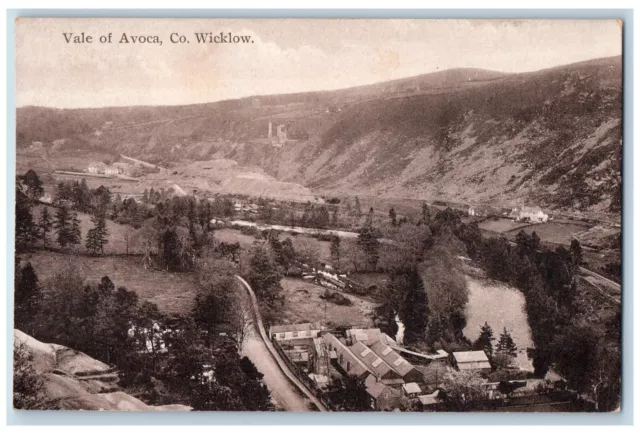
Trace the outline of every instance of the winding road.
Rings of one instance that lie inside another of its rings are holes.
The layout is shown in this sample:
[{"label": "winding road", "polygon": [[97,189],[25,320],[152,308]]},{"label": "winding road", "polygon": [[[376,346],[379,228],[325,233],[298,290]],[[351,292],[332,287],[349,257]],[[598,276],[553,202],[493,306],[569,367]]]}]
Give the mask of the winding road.
[{"label": "winding road", "polygon": [[250,299],[253,319],[251,331],[243,345],[243,355],[247,356],[256,366],[258,370],[264,374],[264,381],[269,389],[276,404],[288,411],[309,411],[311,402],[321,411],[326,412],[326,408],[303,383],[299,381],[295,375],[288,367],[269,339],[263,325],[256,296],[249,284],[241,276],[236,276],[246,290]]}]

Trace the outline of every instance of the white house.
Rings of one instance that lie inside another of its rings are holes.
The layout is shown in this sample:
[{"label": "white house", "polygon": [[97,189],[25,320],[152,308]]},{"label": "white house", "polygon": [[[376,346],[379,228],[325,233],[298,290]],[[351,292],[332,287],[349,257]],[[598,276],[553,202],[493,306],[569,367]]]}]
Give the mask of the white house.
[{"label": "white house", "polygon": [[517,221],[528,221],[540,223],[543,222],[547,222],[549,215],[543,212],[540,207],[523,207],[519,208],[513,208],[509,216]]}]

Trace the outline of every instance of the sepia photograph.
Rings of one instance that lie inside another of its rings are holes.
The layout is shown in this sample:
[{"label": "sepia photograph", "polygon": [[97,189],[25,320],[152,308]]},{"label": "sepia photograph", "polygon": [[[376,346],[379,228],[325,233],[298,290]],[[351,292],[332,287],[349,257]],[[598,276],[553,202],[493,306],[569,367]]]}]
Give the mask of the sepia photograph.
[{"label": "sepia photograph", "polygon": [[13,305],[13,408],[17,410],[307,412],[471,412],[612,413],[622,409],[622,202],[623,24],[621,20],[495,19],[406,19],[32,18],[15,20],[15,163],[15,234]]}]

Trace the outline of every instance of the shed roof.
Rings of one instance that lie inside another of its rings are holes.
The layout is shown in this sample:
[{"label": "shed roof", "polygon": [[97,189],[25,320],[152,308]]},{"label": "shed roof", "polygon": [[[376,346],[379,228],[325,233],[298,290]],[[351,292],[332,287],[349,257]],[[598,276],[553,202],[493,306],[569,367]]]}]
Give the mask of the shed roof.
[{"label": "shed roof", "polygon": [[303,323],[301,324],[281,325],[277,325],[271,326],[270,331],[272,333],[280,333],[300,331],[319,330],[314,324],[310,323]]},{"label": "shed roof", "polygon": [[332,351],[334,351],[338,357],[342,356],[344,360],[350,362],[350,367],[347,373],[359,377],[366,373],[370,373],[371,372],[367,366],[355,356],[349,348],[340,341],[337,337],[330,333],[326,333],[322,338]]},{"label": "shed roof", "polygon": [[421,393],[422,391],[418,384],[414,382],[410,383],[407,383],[403,385],[403,390],[408,394],[410,394]]},{"label": "shed roof", "polygon": [[441,401],[439,398],[439,390],[436,390],[435,392],[431,394],[418,396],[418,400],[424,405],[432,405],[440,403]]},{"label": "shed roof", "polygon": [[361,342],[358,342],[353,345],[350,348],[354,355],[366,365],[369,369],[372,372],[379,378],[399,378],[400,376],[394,369],[375,353]]},{"label": "shed roof", "polygon": [[413,370],[415,368],[409,362],[393,350],[390,346],[380,342],[376,342],[370,347],[375,353],[379,357],[385,361],[395,371],[401,376],[403,377]]},{"label": "shed roof", "polygon": [[458,364],[460,363],[483,362],[488,362],[488,358],[485,352],[481,350],[477,351],[453,352],[452,354]]}]

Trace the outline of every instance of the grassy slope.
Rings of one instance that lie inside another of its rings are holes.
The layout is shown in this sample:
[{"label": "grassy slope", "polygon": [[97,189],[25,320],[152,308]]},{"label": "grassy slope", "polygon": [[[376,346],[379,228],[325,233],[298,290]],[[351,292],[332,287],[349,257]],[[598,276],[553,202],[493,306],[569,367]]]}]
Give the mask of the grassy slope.
[{"label": "grassy slope", "polygon": [[117,287],[122,286],[137,293],[140,298],[157,304],[161,310],[170,313],[186,313],[191,309],[196,291],[196,284],[194,275],[189,273],[171,273],[159,271],[145,270],[139,257],[92,257],[77,255],[70,255],[62,253],[46,251],[38,251],[21,256],[23,260],[31,261],[40,281],[44,281],[53,275],[65,265],[72,265],[78,268],[88,281],[97,282],[104,276],[108,276],[114,282]]}]

